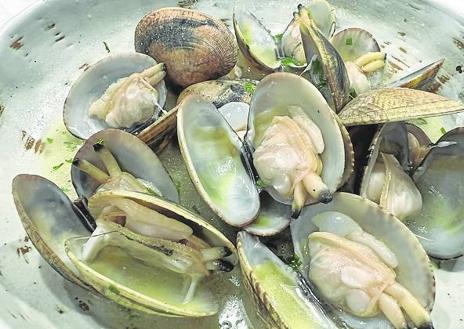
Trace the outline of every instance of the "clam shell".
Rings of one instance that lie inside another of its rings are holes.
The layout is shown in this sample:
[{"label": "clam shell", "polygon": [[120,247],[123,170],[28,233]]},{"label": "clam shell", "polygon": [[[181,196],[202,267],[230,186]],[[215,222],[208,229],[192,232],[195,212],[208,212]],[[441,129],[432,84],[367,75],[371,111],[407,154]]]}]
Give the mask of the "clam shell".
[{"label": "clam shell", "polygon": [[[178,194],[175,186],[162,164],[156,155],[149,147],[136,137],[123,131],[116,129],[106,129],[91,136],[78,151],[75,156],[75,159],[87,160],[104,171],[106,170],[98,155],[93,149],[93,145],[97,143],[103,143],[106,148],[113,154],[122,170],[131,173],[134,177],[139,178],[151,183],[158,188],[164,197],[175,202],[179,200]],[[73,166],[71,170],[71,179],[77,194],[81,198],[89,198],[95,191],[100,184],[86,173]]]},{"label": "clam shell", "polygon": [[[258,85],[252,99],[248,124],[249,129],[247,137],[251,146],[255,149],[261,141],[263,133],[271,121],[261,123],[256,120],[257,114],[261,114],[267,111],[271,113],[275,110],[277,111],[274,115],[283,115],[287,106],[292,105],[301,107],[312,121],[318,126],[321,131],[326,147],[321,156],[323,167],[321,177],[332,192],[343,184],[343,180],[348,174],[352,165],[347,163],[346,153],[350,158],[352,154],[352,146],[350,146],[348,133],[342,133],[335,113],[331,110],[321,94],[310,82],[294,74],[280,72],[267,75]],[[290,200],[283,200],[275,191],[269,190],[272,196],[282,202],[290,204]],[[345,149],[345,141],[349,142]],[[348,170],[345,176],[345,166]],[[352,163],[352,158],[347,161]]]},{"label": "clam shell", "polygon": [[[63,117],[64,124],[70,133],[79,138],[86,139],[95,133],[109,127],[106,122],[95,117],[89,117],[89,109],[92,103],[101,97],[110,85],[119,79],[127,77],[136,72],[141,72],[157,63],[154,59],[144,54],[131,53],[109,55],[86,69],[72,85],[64,104]],[[163,80],[155,86],[159,94],[159,99],[158,104],[161,108],[165,105],[167,91]]]},{"label": "clam shell", "polygon": [[251,223],[255,218],[259,210],[259,198],[254,182],[248,174],[248,170],[242,162],[242,142],[224,118],[212,104],[195,95],[190,95],[184,99],[178,108],[177,129],[180,149],[188,170],[191,179],[199,193],[214,212],[228,224],[241,227]]},{"label": "clam shell", "polygon": [[[350,83],[344,62],[340,55],[330,42],[317,27],[313,19],[308,16],[305,8],[299,5],[300,17],[300,30],[307,63],[311,64],[310,73],[316,75],[315,77],[310,75],[312,81],[316,84],[322,83],[320,75],[323,74],[325,80],[330,91],[326,96],[329,102],[333,102],[334,110],[338,113],[349,100],[349,93]],[[316,56],[322,67],[322,72],[314,72],[314,56]]]},{"label": "clam shell", "polygon": [[375,39],[370,32],[360,28],[347,28],[336,33],[330,40],[332,44],[342,57],[344,61],[353,61],[365,54],[369,52],[380,52],[380,47]]},{"label": "clam shell", "polygon": [[[245,232],[239,232],[237,238],[237,248],[243,276],[244,285],[268,327],[287,329],[301,327],[334,329],[336,327],[325,315],[319,305],[307,300],[300,287],[299,279],[296,274],[290,267],[286,265],[264,245],[260,242],[258,238],[252,236]],[[267,264],[275,267],[269,269],[268,275],[280,275],[273,283],[276,287],[286,290],[279,295],[274,289],[270,290],[269,283],[265,284],[262,280],[264,273],[259,274],[256,268]],[[287,303],[284,302],[281,295],[285,294]],[[301,315],[307,314],[304,319]]]},{"label": "clam shell", "polygon": [[[356,195],[341,192],[334,194],[334,200],[329,204],[320,204],[304,208],[300,218],[291,223],[291,231],[296,255],[302,260],[303,275],[307,275],[309,263],[308,252],[305,247],[308,235],[318,229],[312,222],[312,218],[318,214],[327,211],[336,211],[346,214],[359,224],[363,230],[383,242],[391,249],[398,259],[398,266],[396,270],[396,280],[410,291],[425,308],[432,310],[435,294],[435,282],[431,266],[427,255],[418,240],[405,225],[392,215],[385,212],[375,203]],[[360,320],[363,328],[379,328],[382,316],[362,319],[352,316],[341,315],[346,320],[358,324]]]},{"label": "clam shell", "polygon": [[179,95],[177,100],[177,104],[181,103],[185,97],[191,94],[199,95],[200,96],[207,101],[212,102],[215,107],[219,108],[230,102],[239,102],[250,103],[251,99],[251,92],[246,90],[246,85],[250,84],[249,86],[254,89],[255,83],[249,80],[211,80],[198,83],[185,88]]},{"label": "clam shell", "polygon": [[403,121],[420,118],[456,113],[464,110],[464,104],[458,101],[446,98],[442,96],[428,92],[403,88],[384,88],[370,91],[360,95],[347,104],[339,114],[340,119],[347,126],[373,124],[398,121]]},{"label": "clam shell", "polygon": [[[12,184],[12,192],[14,201],[23,226],[32,242],[45,261],[49,264],[64,278],[95,294],[98,292],[81,277],[76,267],[66,254],[65,241],[70,238],[77,236],[90,236],[90,232],[82,224],[77,210],[64,192],[52,182],[40,176],[22,174],[15,177]],[[133,301],[113,293],[110,289],[103,294],[110,299],[126,307],[146,313],[167,316],[164,312],[150,309]]]},{"label": "clam shell", "polygon": [[441,59],[432,63],[419,68],[411,73],[407,73],[405,76],[398,78],[398,79],[387,84],[386,87],[399,87],[415,89],[425,89],[434,81],[436,76],[438,72],[441,68],[444,62],[444,59]]},{"label": "clam shell", "polygon": [[216,79],[228,73],[235,65],[237,61],[238,51],[232,34],[224,23],[219,20],[198,11],[175,7],[176,8],[163,8],[152,12],[143,17],[136,27],[134,44],[136,51],[150,55],[157,61],[165,63],[168,77],[173,82],[182,87],[203,81]]},{"label": "clam shell", "polygon": [[269,72],[273,72],[280,68],[281,64],[280,60],[278,59],[279,51],[276,41],[269,31],[257,17],[250,12],[240,9],[234,11],[233,22],[237,42],[242,53],[249,62],[258,68]]},{"label": "clam shell", "polygon": [[407,218],[406,224],[416,235],[430,256],[442,259],[448,259],[458,257],[464,254],[464,226],[462,216],[463,211],[462,194],[464,163],[464,128],[456,128],[443,135],[431,149],[413,175],[413,179],[423,198],[423,206],[421,211],[416,215]]}]

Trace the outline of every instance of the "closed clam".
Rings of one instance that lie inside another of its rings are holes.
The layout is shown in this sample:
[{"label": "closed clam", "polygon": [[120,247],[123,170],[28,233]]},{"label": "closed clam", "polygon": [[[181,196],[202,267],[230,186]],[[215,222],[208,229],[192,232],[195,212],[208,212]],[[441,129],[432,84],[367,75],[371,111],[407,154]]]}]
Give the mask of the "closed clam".
[{"label": "closed clam", "polygon": [[237,61],[237,48],[232,34],[224,23],[219,20],[198,11],[180,8],[164,8],[152,12],[143,17],[136,27],[134,44],[136,51],[150,55],[157,61],[165,63],[168,77],[173,82],[181,87],[185,87],[203,81],[215,79],[225,75],[234,67]]}]

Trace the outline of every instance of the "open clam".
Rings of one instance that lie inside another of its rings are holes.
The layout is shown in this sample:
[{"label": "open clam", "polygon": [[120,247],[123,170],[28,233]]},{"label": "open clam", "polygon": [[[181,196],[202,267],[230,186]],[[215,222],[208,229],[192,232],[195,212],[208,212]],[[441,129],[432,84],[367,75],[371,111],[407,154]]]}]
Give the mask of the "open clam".
[{"label": "open clam", "polygon": [[[216,313],[218,308],[215,298],[203,280],[211,270],[230,271],[235,263],[234,246],[217,230],[196,215],[172,203],[144,193],[115,190],[99,192],[89,200],[89,210],[96,220],[97,228],[90,237],[80,222],[79,214],[64,194],[56,185],[41,177],[24,175],[17,177],[13,183],[13,193],[20,216],[31,239],[47,260],[66,278],[86,288],[91,287],[103,295],[123,305],[146,312],[172,316],[206,316]],[[72,263],[63,256],[65,251]],[[153,282],[164,282],[160,286]]]},{"label": "open clam", "polygon": [[218,78],[225,75],[235,67],[238,51],[232,34],[224,23],[219,20],[198,11],[175,7],[177,8],[163,8],[152,12],[143,17],[136,27],[134,42],[136,51],[150,55],[157,61],[165,63],[168,78],[177,85],[185,87],[195,83]]},{"label": "open clam", "polygon": [[462,238],[462,221],[459,216],[460,208],[456,198],[460,198],[459,183],[462,168],[458,165],[462,144],[462,129],[457,129],[449,132],[442,137],[436,144],[432,144],[417,127],[408,126],[402,123],[386,124],[381,128],[374,139],[362,182],[360,194],[380,204],[383,208],[399,217],[416,235],[429,255],[439,258],[448,259],[462,255],[464,251],[464,246]]},{"label": "open clam", "polygon": [[157,156],[149,147],[136,137],[123,131],[115,129],[106,129],[92,135],[76,153],[71,171],[71,179],[78,196],[83,199],[87,199],[99,190],[124,189],[157,195],[174,202],[179,202],[178,193],[174,184]]},{"label": "open clam", "polygon": [[239,232],[237,239],[237,248],[243,276],[243,282],[262,318],[269,328],[322,328],[329,329],[337,327],[330,319],[310,291],[303,290],[304,283],[294,270],[285,264],[263,244],[258,239],[245,232]]},{"label": "open clam", "polygon": [[[332,195],[348,176],[346,172],[352,170],[353,153],[348,134],[317,89],[308,81],[296,75],[289,73],[274,73],[266,77],[258,84],[252,99],[248,124],[248,132],[246,138],[252,149],[254,165],[261,181],[273,197],[280,202],[292,204],[296,217],[305,203],[330,202]],[[289,98],[290,94],[295,96]]]},{"label": "open clam", "polygon": [[149,56],[135,53],[108,55],[108,56],[87,68],[72,85],[64,105],[63,118],[66,127],[70,133],[79,138],[84,139],[103,129],[111,127],[125,129],[137,132],[148,126],[161,116],[166,99],[167,92],[163,78],[165,74],[163,64],[159,64]]},{"label": "open clam", "polygon": [[[271,72],[281,70],[285,68],[294,69],[303,69],[306,65],[306,60],[303,50],[298,19],[297,15],[293,18],[281,35],[273,36],[263,23],[254,15],[250,12],[240,9],[236,9],[234,13],[234,28],[238,44],[242,53],[248,61],[259,69],[267,72]],[[330,4],[325,0],[311,0],[308,5],[308,9],[314,19],[317,26],[326,37],[330,37],[333,33],[335,29],[335,17],[334,10]]]},{"label": "open clam", "polygon": [[434,303],[434,278],[427,255],[417,239],[397,218],[388,214],[375,204],[368,200],[352,194],[336,193],[332,202],[326,205],[320,204],[305,208],[300,219],[291,224],[292,237],[296,254],[302,262],[301,269],[304,276],[314,284],[325,299],[340,309],[337,314],[349,326],[355,328],[377,328],[382,327],[409,328],[409,321],[417,328],[432,328],[429,312]]}]

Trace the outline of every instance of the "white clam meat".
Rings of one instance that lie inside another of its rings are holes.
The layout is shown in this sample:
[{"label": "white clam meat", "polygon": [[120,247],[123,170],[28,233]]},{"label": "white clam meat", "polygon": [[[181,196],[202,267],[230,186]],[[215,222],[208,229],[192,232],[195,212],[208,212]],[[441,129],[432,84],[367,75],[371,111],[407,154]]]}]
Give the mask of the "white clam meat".
[{"label": "white clam meat", "polygon": [[128,128],[134,125],[142,123],[150,119],[160,107],[158,104],[159,100],[159,93],[154,87],[165,78],[164,64],[160,63],[140,73],[135,73],[126,78],[122,78],[110,85],[103,95],[98,99],[92,103],[89,109],[89,114],[105,121],[110,127],[117,128]]}]

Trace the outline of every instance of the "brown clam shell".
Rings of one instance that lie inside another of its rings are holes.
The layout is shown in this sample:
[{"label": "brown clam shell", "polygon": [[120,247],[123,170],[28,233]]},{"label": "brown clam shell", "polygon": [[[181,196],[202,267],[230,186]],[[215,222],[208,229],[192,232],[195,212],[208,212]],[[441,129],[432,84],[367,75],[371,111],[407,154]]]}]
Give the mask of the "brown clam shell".
[{"label": "brown clam shell", "polygon": [[347,126],[373,124],[389,122],[404,121],[413,119],[444,115],[459,112],[464,110],[464,104],[456,100],[449,99],[439,95],[423,91],[404,88],[385,88],[370,91],[360,95],[347,104],[338,115],[342,121]]},{"label": "brown clam shell", "polygon": [[147,54],[159,62],[165,63],[169,80],[182,87],[203,81],[216,79],[228,73],[237,63],[238,51],[234,37],[223,22],[198,11],[180,8],[164,8],[152,12],[143,17],[136,27],[135,36],[135,51]]}]

